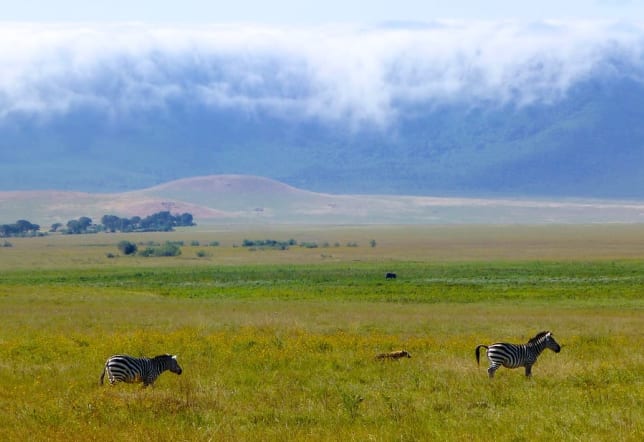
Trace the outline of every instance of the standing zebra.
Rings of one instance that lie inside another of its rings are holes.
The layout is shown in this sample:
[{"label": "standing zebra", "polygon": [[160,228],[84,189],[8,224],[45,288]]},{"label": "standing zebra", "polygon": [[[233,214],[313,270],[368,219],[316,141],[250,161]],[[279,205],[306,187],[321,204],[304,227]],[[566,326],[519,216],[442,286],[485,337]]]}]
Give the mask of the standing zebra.
[{"label": "standing zebra", "polygon": [[144,387],[153,384],[160,374],[167,370],[179,375],[183,372],[174,355],[165,354],[150,358],[136,358],[126,355],[115,355],[108,358],[105,364],[103,372],[100,378],[100,383],[102,386],[104,379],[106,371],[111,385],[120,382],[132,383],[143,382]]},{"label": "standing zebra", "polygon": [[511,368],[525,367],[525,373],[527,377],[531,376],[531,370],[538,357],[546,347],[559,354],[561,348],[549,331],[542,331],[525,344],[496,343],[489,346],[481,345],[477,346],[475,352],[477,363],[479,365],[479,351],[481,347],[487,348],[487,356],[490,362],[488,370],[489,377],[493,378],[496,370],[502,365],[507,368]]}]

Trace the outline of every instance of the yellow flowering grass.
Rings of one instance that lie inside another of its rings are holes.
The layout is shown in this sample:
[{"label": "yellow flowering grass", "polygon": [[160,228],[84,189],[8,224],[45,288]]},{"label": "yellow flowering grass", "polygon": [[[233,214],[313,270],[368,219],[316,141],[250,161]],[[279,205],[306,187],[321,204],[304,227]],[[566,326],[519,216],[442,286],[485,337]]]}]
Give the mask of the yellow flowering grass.
[{"label": "yellow flowering grass", "polygon": [[[494,433],[497,440],[550,439],[638,440],[642,434],[642,312],[605,308],[597,309],[553,308],[533,305],[443,304],[402,304],[378,302],[183,299],[109,289],[11,287],[0,290],[3,324],[0,334],[0,427],[6,440],[332,440],[489,440]],[[534,378],[526,381],[521,370],[500,370],[493,382],[488,380],[484,365],[476,367],[473,347],[497,338],[525,340],[538,331],[535,324],[551,327],[564,347],[561,353],[544,352],[534,370]],[[164,352],[176,353],[185,372],[180,376],[164,372],[153,388],[125,384],[98,386],[104,361],[112,352],[151,356]],[[413,358],[383,362],[373,359],[378,352],[406,348]]]}]

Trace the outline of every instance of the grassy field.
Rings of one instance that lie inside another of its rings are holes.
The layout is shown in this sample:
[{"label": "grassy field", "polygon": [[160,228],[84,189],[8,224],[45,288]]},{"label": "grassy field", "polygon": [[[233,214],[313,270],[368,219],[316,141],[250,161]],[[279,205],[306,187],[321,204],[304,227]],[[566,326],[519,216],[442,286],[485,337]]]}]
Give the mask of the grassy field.
[{"label": "grassy field", "polygon": [[[436,227],[326,227],[202,228],[166,234],[58,236],[10,239],[11,247],[0,247],[0,431],[6,440],[415,440],[642,440],[644,433],[644,338],[644,226]],[[499,370],[494,381],[487,380],[486,364],[476,367],[474,346],[499,341],[524,342],[544,328],[552,331],[563,348],[559,355],[546,350],[534,368],[532,380],[524,379],[523,370]],[[184,374],[163,373],[153,388],[143,389],[138,385],[98,386],[105,359],[115,353],[152,356],[166,352],[177,354]],[[184,240],[181,256],[169,258],[119,257],[116,245],[122,238],[142,243]],[[238,246],[245,238],[328,242],[325,247],[251,251]],[[405,348],[413,358],[392,362],[375,361],[376,353]],[[398,279],[385,281],[384,272],[396,271]]]}]

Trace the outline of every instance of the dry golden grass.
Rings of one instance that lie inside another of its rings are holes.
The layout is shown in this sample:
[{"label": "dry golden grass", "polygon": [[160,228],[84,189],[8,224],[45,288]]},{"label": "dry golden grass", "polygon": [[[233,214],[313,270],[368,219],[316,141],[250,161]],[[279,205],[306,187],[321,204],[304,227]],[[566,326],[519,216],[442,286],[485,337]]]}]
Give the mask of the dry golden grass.
[{"label": "dry golden grass", "polygon": [[[54,234],[38,238],[9,238],[12,247],[0,247],[0,269],[35,268],[126,266],[130,267],[155,265],[190,266],[229,264],[288,264],[368,261],[372,262],[403,261],[436,262],[455,261],[596,260],[644,258],[644,224],[628,225],[487,226],[240,226],[200,226],[196,228],[185,228],[173,233],[70,235]],[[107,254],[118,254],[117,245],[122,239],[137,243],[162,243],[169,240],[184,242],[181,256],[171,259],[136,258],[108,259]],[[252,252],[240,246],[244,239],[269,239],[286,241],[292,238],[299,242],[316,242],[320,247],[309,249],[295,246],[286,251],[270,250],[259,250]],[[221,246],[211,247],[207,245],[217,240]],[[205,251],[205,257],[196,256],[199,251]],[[350,243],[356,243],[359,247],[346,247]],[[190,246],[193,241],[199,242],[200,246]],[[376,244],[375,248],[370,246],[372,239]]]}]

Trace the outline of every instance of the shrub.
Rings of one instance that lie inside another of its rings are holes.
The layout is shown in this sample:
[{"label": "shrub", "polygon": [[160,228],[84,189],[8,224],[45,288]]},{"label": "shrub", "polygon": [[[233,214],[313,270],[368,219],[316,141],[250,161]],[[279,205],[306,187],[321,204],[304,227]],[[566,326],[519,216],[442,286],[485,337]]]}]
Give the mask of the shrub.
[{"label": "shrub", "polygon": [[130,255],[136,253],[138,249],[138,248],[136,244],[126,240],[125,240],[118,242],[118,248],[122,253],[126,255]]},{"label": "shrub", "polygon": [[150,257],[164,257],[177,256],[181,255],[181,250],[179,245],[173,242],[166,242],[165,244],[157,247],[146,247],[143,251],[139,252],[139,256]]}]

